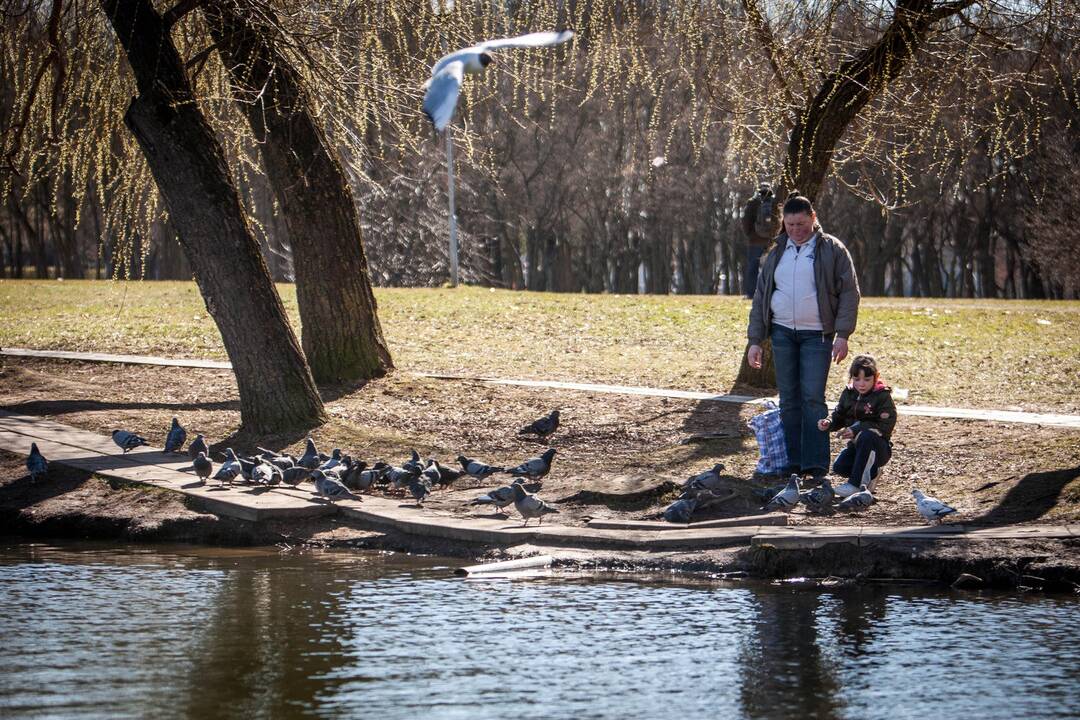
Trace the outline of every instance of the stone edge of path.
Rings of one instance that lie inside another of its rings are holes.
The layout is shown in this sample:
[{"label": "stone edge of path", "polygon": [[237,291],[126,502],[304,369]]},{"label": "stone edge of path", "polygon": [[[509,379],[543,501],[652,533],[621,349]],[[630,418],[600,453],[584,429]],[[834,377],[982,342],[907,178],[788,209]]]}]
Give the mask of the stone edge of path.
[{"label": "stone edge of path", "polygon": [[534,525],[522,528],[517,521],[459,517],[427,513],[400,500],[364,495],[362,501],[345,501],[333,506],[306,490],[279,487],[256,496],[250,487],[221,489],[198,485],[191,474],[182,470],[191,464],[152,448],[140,448],[124,456],[109,450],[110,438],[49,420],[0,410],[0,448],[22,455],[34,441],[50,461],[126,482],[144,484],[182,493],[209,511],[256,522],[267,518],[337,514],[407,534],[489,545],[514,545],[523,543],[588,548],[648,550],[689,550],[744,545],[778,548],[809,548],[837,542],[864,545],[883,542],[927,542],[960,537],[975,540],[1080,538],[1080,526],[1027,526],[976,528],[954,525],[935,527],[793,527],[758,525],[735,527],[688,527],[665,531]]},{"label": "stone edge of path", "polygon": [[[676,390],[644,387],[567,382],[559,381],[510,379],[412,371],[413,376],[443,380],[477,382],[525,387],[696,400],[702,400],[750,405],[760,405],[776,398]],[[988,409],[943,407],[899,404],[898,411],[903,415],[1040,425],[1080,430],[1080,415],[1076,415]],[[152,356],[36,350],[21,348],[0,348],[0,354],[16,357],[32,357],[97,362],[156,365],[210,369],[231,369],[230,362],[198,359],[167,358]]]}]

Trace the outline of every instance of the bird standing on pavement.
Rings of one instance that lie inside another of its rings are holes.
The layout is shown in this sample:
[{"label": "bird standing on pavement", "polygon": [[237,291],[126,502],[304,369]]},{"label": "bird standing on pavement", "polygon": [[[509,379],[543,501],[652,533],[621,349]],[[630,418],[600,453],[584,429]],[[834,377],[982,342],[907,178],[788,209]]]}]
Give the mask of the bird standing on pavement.
[{"label": "bird standing on pavement", "polygon": [[511,38],[489,40],[455,51],[440,58],[432,68],[430,77],[424,85],[425,95],[423,102],[423,111],[431,121],[436,131],[443,131],[452,119],[465,74],[477,74],[495,61],[492,51],[505,48],[532,48],[558,45],[571,39],[574,35],[573,31],[566,30],[561,32],[538,32]]},{"label": "bird standing on pavement", "polygon": [[469,505],[493,505],[501,511],[514,501],[514,493],[512,485],[517,484],[523,484],[524,478],[515,478],[511,485],[503,486],[477,497],[470,501]]},{"label": "bird standing on pavement", "polygon": [[177,417],[173,417],[171,426],[166,438],[164,448],[164,452],[169,453],[177,453],[181,451],[186,440],[187,435],[186,431],[180,424]]},{"label": "bird standing on pavement", "polygon": [[916,505],[918,511],[926,520],[940,524],[945,516],[957,512],[957,510],[934,497],[925,495],[922,491],[915,489],[912,492]]},{"label": "bird standing on pavement", "polygon": [[545,440],[553,434],[558,429],[560,422],[560,412],[557,408],[549,414],[535,421],[529,425],[521,428],[518,432],[519,435],[537,435],[540,440]]},{"label": "bird standing on pavement", "polygon": [[202,434],[197,434],[196,438],[189,446],[187,451],[190,457],[194,459],[200,453],[208,454],[210,452],[207,444]]},{"label": "bird standing on pavement", "polygon": [[458,455],[457,460],[465,472],[472,477],[478,479],[484,479],[495,473],[504,471],[503,467],[490,465],[463,455]]},{"label": "bird standing on pavement", "polygon": [[521,483],[514,482],[511,486],[514,496],[514,507],[525,520],[523,526],[527,526],[528,521],[532,518],[538,518],[541,525],[544,514],[559,513],[559,511],[535,495],[527,493]]},{"label": "bird standing on pavement", "polygon": [[342,499],[350,499],[361,500],[358,496],[353,495],[339,480],[328,476],[321,471],[316,470],[311,473],[314,481],[316,492],[321,496],[328,498],[332,503]]},{"label": "bird standing on pavement", "polygon": [[821,485],[799,494],[799,500],[805,504],[812,511],[819,512],[830,507],[835,497],[834,491],[828,478],[823,478]]},{"label": "bird standing on pavement", "polygon": [[550,472],[553,459],[556,453],[556,449],[550,447],[542,455],[532,458],[513,468],[504,470],[503,472],[517,476],[525,476],[534,481],[542,479]]},{"label": "bird standing on pavement", "polygon": [[40,452],[35,441],[31,446],[30,452],[26,460],[26,467],[30,475],[32,480],[38,480],[46,476],[48,469],[48,461]]},{"label": "bird standing on pavement", "polygon": [[206,479],[210,477],[213,471],[213,463],[207,456],[205,452],[199,452],[192,462],[194,468],[197,475],[205,485]]},{"label": "bird standing on pavement", "polygon": [[842,510],[859,510],[870,506],[875,500],[873,496],[866,485],[862,485],[859,491],[849,496],[840,502],[837,507]]},{"label": "bird standing on pavement", "polygon": [[222,485],[226,482],[232,484],[236,477],[242,476],[242,467],[239,460],[232,448],[227,448],[226,451],[227,460],[219,468],[212,478],[220,480]]},{"label": "bird standing on pavement", "polygon": [[306,438],[306,448],[304,453],[297,461],[297,465],[312,470],[317,469],[321,463],[320,455],[311,437]]},{"label": "bird standing on pavement", "polygon": [[792,474],[785,488],[775,495],[765,506],[764,510],[790,509],[798,502],[800,489],[799,484],[799,476]]},{"label": "bird standing on pavement", "polygon": [[713,490],[720,489],[722,484],[720,474],[725,468],[724,463],[716,463],[711,469],[697,474],[689,478],[683,485],[683,490],[686,491],[697,489],[702,490]]},{"label": "bird standing on pavement", "polygon": [[112,438],[115,444],[123,450],[124,454],[137,447],[148,444],[146,440],[137,434],[127,431],[118,429],[112,431]]}]

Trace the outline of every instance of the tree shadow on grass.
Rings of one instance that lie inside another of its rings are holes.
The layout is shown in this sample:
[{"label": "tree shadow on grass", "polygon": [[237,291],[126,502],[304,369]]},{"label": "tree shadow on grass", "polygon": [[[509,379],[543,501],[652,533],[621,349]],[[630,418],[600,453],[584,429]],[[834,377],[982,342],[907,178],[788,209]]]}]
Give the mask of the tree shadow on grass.
[{"label": "tree shadow on grass", "polygon": [[1066,485],[1080,477],[1080,466],[1070,468],[1043,472],[1031,473],[1025,476],[1012,487],[995,507],[985,514],[972,520],[973,524],[988,525],[1009,525],[1038,519],[1056,506],[1062,491]]},{"label": "tree shadow on grass", "polygon": [[61,400],[36,400],[2,406],[3,410],[28,415],[62,415],[72,413],[111,410],[162,410],[185,411],[210,410],[225,410],[240,411],[239,401],[223,401],[188,403],[146,402],[109,402],[94,400],[59,399]]},{"label": "tree shadow on grass", "polygon": [[92,472],[51,463],[47,480],[33,480],[28,473],[0,487],[0,507],[8,509],[29,507],[77,489],[93,476]]}]

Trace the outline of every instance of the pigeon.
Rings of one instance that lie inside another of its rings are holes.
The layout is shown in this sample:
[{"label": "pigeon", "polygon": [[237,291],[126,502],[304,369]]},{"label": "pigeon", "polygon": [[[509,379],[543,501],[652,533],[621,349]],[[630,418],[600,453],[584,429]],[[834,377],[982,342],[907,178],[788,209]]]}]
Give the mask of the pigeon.
[{"label": "pigeon", "polygon": [[514,501],[514,493],[512,485],[524,483],[524,478],[515,478],[510,485],[500,487],[485,494],[479,496],[470,501],[469,505],[493,505],[500,510],[502,510]]},{"label": "pigeon", "polygon": [[363,488],[360,487],[360,479],[361,473],[365,472],[367,465],[365,461],[356,461],[351,463],[347,471],[342,474],[340,480],[351,490],[356,490],[365,489],[370,486],[372,480],[369,480],[367,486]]},{"label": "pigeon", "polygon": [[792,474],[785,488],[778,493],[764,506],[764,510],[790,509],[798,502],[800,489],[799,484],[799,476]]},{"label": "pigeon", "polygon": [[189,457],[193,458],[197,457],[199,453],[209,454],[209,448],[202,434],[198,434],[193,442],[189,445],[188,450]]},{"label": "pigeon", "polygon": [[840,502],[837,507],[842,510],[856,510],[868,507],[874,502],[874,497],[865,485],[862,485],[859,491],[849,496]]},{"label": "pigeon", "polygon": [[418,452],[414,448],[411,451],[411,456],[410,460],[402,464],[401,468],[402,468],[408,472],[414,472],[418,474],[424,470],[424,464]]},{"label": "pigeon", "polygon": [[321,463],[320,455],[311,437],[306,438],[306,448],[304,453],[297,461],[297,465],[312,470],[318,468]]},{"label": "pigeon", "polygon": [[697,489],[712,490],[719,489],[721,484],[720,477],[720,472],[725,469],[724,463],[716,463],[710,470],[694,475],[685,482],[683,486],[683,490]]},{"label": "pigeon", "polygon": [[529,519],[536,517],[541,525],[543,515],[551,513],[558,513],[559,511],[533,494],[527,493],[521,483],[512,483],[511,488],[514,494],[514,507],[525,520],[523,526],[527,526]]},{"label": "pigeon", "polygon": [[944,517],[952,513],[958,512],[955,508],[951,507],[934,497],[925,495],[921,490],[914,489],[911,494],[914,497],[918,511],[926,520],[940,524]]},{"label": "pigeon", "polygon": [[537,435],[541,440],[545,440],[556,431],[559,426],[560,420],[560,412],[557,408],[549,414],[535,421],[529,425],[521,428],[518,432],[519,435]]},{"label": "pigeon", "polygon": [[312,472],[316,491],[320,495],[327,498],[332,502],[342,499],[361,499],[352,494],[341,482],[334,478],[328,476],[318,469]]},{"label": "pigeon", "polygon": [[800,493],[799,500],[805,504],[811,511],[820,511],[830,507],[835,497],[834,491],[828,478],[824,478],[820,485],[808,491]]},{"label": "pigeon", "polygon": [[192,462],[194,468],[197,475],[204,485],[207,478],[210,477],[213,471],[213,462],[207,456],[205,452],[199,452]]},{"label": "pigeon", "polygon": [[476,479],[484,479],[497,472],[503,472],[506,470],[502,467],[489,465],[477,460],[469,458],[463,455],[459,455],[457,460],[463,469],[465,473]]},{"label": "pigeon", "polygon": [[431,485],[426,473],[415,477],[409,482],[408,487],[409,491],[415,500],[418,507],[422,506],[423,499],[428,495],[431,490]]},{"label": "pigeon", "polygon": [[226,454],[227,458],[226,462],[222,464],[213,478],[221,481],[223,483],[228,481],[231,485],[235,478],[242,475],[242,469],[239,460],[231,448],[226,448]]},{"label": "pigeon", "polygon": [[311,477],[313,471],[302,467],[296,466],[282,470],[282,478],[284,483],[294,486]]},{"label": "pigeon", "polygon": [[124,454],[133,449],[140,446],[148,445],[147,441],[139,435],[123,430],[112,430],[112,438],[115,444],[123,450]]},{"label": "pigeon", "polygon": [[[354,490],[360,491],[369,490],[381,474],[382,468],[373,467],[369,469],[363,469],[363,467],[356,473],[343,479],[347,486]],[[350,476],[355,484],[353,485],[348,483]]]},{"label": "pigeon", "polygon": [[570,40],[574,34],[570,29],[559,32],[538,32],[510,38],[487,40],[446,55],[439,59],[432,68],[431,77],[423,86],[426,92],[423,102],[423,111],[431,121],[436,131],[443,132],[452,118],[465,74],[476,74],[495,61],[491,51],[507,48],[521,48],[554,46]]},{"label": "pigeon", "polygon": [[164,447],[164,453],[179,453],[185,443],[187,435],[186,431],[179,423],[177,417],[173,417],[171,427],[167,435]]},{"label": "pigeon", "polygon": [[342,465],[342,452],[340,448],[335,448],[332,452],[331,457],[320,465],[317,469],[324,471],[338,467]]},{"label": "pigeon", "polygon": [[383,477],[392,485],[394,490],[400,491],[410,483],[414,478],[418,476],[420,471],[407,470],[403,467],[389,466],[383,470]]},{"label": "pigeon", "polygon": [[255,483],[261,485],[274,485],[280,483],[282,476],[282,471],[269,463],[264,462],[255,466],[251,472],[251,480]]},{"label": "pigeon", "polygon": [[48,461],[40,452],[35,442],[31,446],[30,452],[26,460],[26,467],[30,475],[32,480],[38,480],[42,478],[47,474],[48,468]]},{"label": "pigeon", "polygon": [[693,512],[696,510],[698,502],[696,497],[688,496],[677,500],[666,508],[663,513],[664,520],[674,523],[690,523]]},{"label": "pigeon", "polygon": [[780,485],[760,487],[752,487],[750,490],[754,497],[764,504],[768,502],[786,487],[786,483]]},{"label": "pigeon", "polygon": [[441,484],[441,474],[433,460],[429,460],[429,464],[420,474],[420,478],[422,479],[428,484],[429,490]]},{"label": "pigeon", "polygon": [[513,468],[504,470],[503,472],[517,476],[525,476],[532,480],[539,480],[547,475],[550,471],[552,462],[557,451],[553,448],[549,448],[542,455],[528,460]]},{"label": "pigeon", "polygon": [[258,460],[254,458],[239,457],[238,455],[237,460],[240,464],[242,479],[248,480],[252,480],[252,473],[257,465],[260,464]]},{"label": "pigeon", "polygon": [[444,465],[434,459],[429,459],[429,465],[433,463],[439,473],[440,477],[439,483],[445,487],[448,487],[466,473],[459,470],[455,470]]}]

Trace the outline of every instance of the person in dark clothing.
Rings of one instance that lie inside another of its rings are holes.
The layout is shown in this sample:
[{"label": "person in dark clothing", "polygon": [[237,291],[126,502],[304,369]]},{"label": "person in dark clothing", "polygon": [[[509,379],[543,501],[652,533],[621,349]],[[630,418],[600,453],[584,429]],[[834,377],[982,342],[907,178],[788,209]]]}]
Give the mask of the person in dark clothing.
[{"label": "person in dark clothing", "polygon": [[752,299],[754,294],[762,255],[779,231],[779,224],[775,213],[776,201],[771,185],[767,182],[762,182],[759,186],[758,192],[750,199],[743,211],[742,219],[744,232],[746,236],[746,262],[744,270],[743,291],[746,297]]},{"label": "person in dark clothing", "polygon": [[859,491],[861,484],[872,490],[881,468],[891,459],[892,444],[891,438],[897,417],[896,408],[889,388],[881,380],[875,359],[867,354],[854,357],[849,372],[849,382],[830,417],[820,420],[817,427],[824,432],[840,431],[840,436],[850,441],[837,457],[833,465],[833,473],[849,479],[835,488],[836,494],[845,497]]}]

